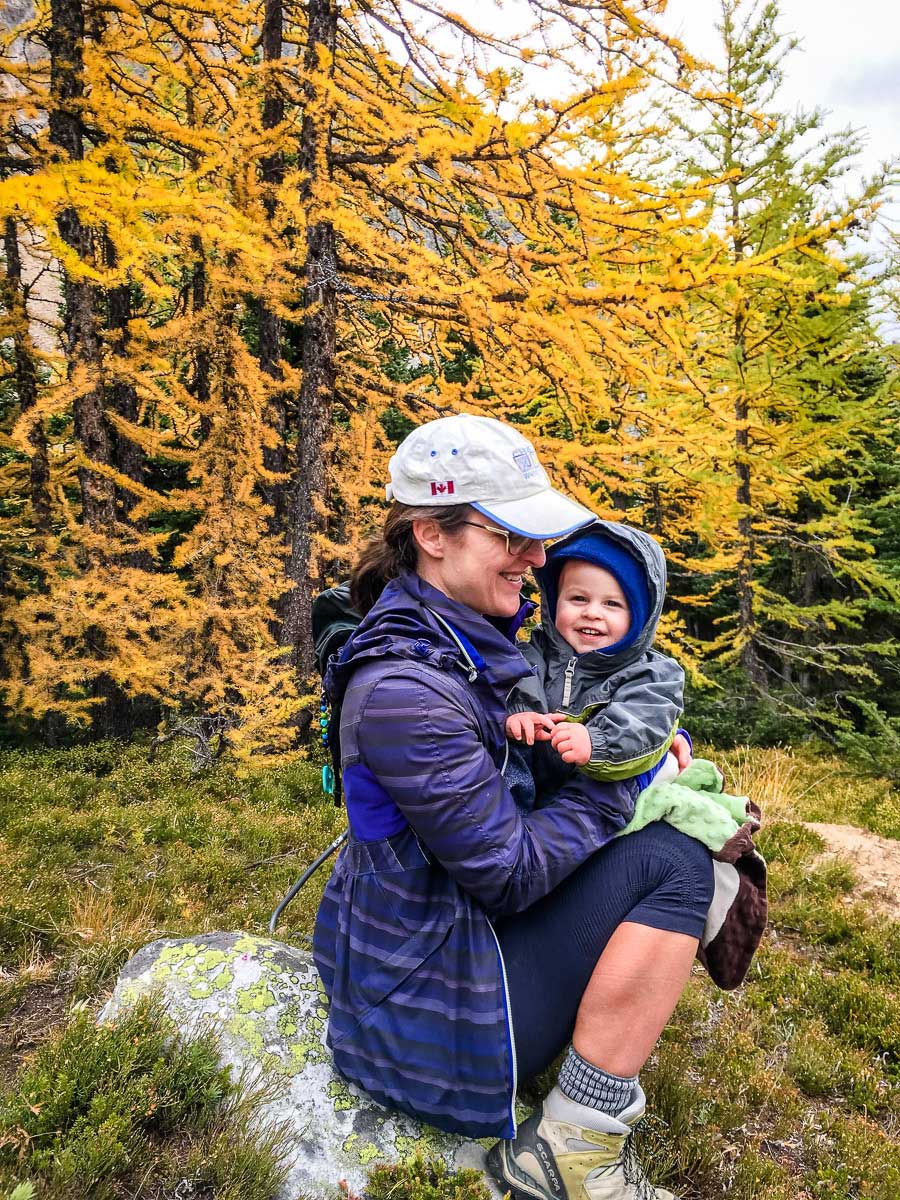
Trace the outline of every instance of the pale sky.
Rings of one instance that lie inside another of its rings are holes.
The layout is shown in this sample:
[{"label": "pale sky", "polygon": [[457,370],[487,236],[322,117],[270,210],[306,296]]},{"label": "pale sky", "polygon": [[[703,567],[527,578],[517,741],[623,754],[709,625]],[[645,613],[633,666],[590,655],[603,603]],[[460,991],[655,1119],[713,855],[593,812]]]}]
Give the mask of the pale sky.
[{"label": "pale sky", "polygon": [[[895,0],[857,0],[849,5],[845,0],[780,0],[780,29],[801,39],[801,45],[787,61],[784,95],[789,102],[832,109],[838,125],[849,123],[869,128],[874,149],[883,149],[883,155],[900,154],[900,17]],[[717,43],[715,24],[720,18],[720,0],[670,0],[663,21],[667,27],[681,34],[688,48],[704,57],[715,58]]]},{"label": "pale sky", "polygon": [[[895,0],[780,0],[780,30],[800,38],[801,44],[785,62],[781,106],[789,111],[797,107],[829,109],[826,128],[835,131],[851,126],[865,133],[863,171],[874,171],[884,159],[900,158],[900,10]],[[717,51],[715,24],[720,17],[720,0],[670,0],[662,25],[680,37],[690,51],[715,62]],[[893,213],[900,217],[896,204]]]},{"label": "pale sky", "polygon": [[[863,144],[859,165],[861,175],[874,174],[887,159],[900,160],[900,13],[895,0],[779,0],[780,23],[775,27],[800,39],[800,44],[783,63],[784,82],[774,106],[784,111],[817,107],[827,111],[823,129],[835,132],[851,127],[860,132]],[[662,25],[681,39],[689,51],[715,63],[718,45],[715,25],[721,14],[720,0],[670,0]],[[879,212],[868,245],[879,259],[891,233],[900,234],[900,187],[896,187]],[[883,336],[892,341],[900,341],[900,326],[894,313],[884,312],[879,322]],[[894,177],[900,182],[900,163]]]},{"label": "pale sky", "polygon": [[[779,0],[781,31],[799,37],[801,44],[783,64],[785,77],[779,105],[785,109],[820,107],[830,111],[825,128],[836,131],[851,126],[865,133],[864,171],[874,171],[884,159],[900,158],[900,6],[893,0]],[[658,21],[665,29],[679,36],[691,53],[714,62],[718,56],[718,35],[714,27],[721,14],[720,0],[669,0],[666,13]],[[476,25],[490,31],[519,30],[529,23],[527,6],[520,0],[442,0],[447,10],[459,12]],[[529,78],[529,88],[538,91],[554,87],[552,77],[544,83]]]},{"label": "pale sky", "polygon": [[[900,4],[895,0],[778,0],[780,19],[777,28],[801,42],[782,64],[784,82],[772,105],[775,110],[787,112],[818,107],[826,111],[823,129],[835,133],[850,127],[860,133],[859,175],[873,175],[886,160],[896,160],[893,198],[881,208],[871,237],[876,247],[886,246],[889,230],[900,236]],[[720,0],[668,0],[667,12],[656,20],[665,30],[678,36],[693,55],[714,63],[720,58],[719,39],[715,26],[721,15]],[[520,30],[528,26],[528,9],[522,0],[442,0],[447,9],[461,13],[475,25],[494,32]],[[551,94],[558,84],[551,70],[528,79],[528,91]],[[900,327],[894,317],[884,322],[883,331],[900,341]],[[858,179],[851,173],[840,186],[852,191]]]}]

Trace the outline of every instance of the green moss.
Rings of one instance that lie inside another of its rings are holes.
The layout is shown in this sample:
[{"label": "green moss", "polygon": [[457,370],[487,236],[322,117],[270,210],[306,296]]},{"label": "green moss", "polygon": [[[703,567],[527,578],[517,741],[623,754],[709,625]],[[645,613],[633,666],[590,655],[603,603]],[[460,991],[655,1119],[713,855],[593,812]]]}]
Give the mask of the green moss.
[{"label": "green moss", "polygon": [[397,1153],[406,1160],[416,1159],[438,1154],[440,1150],[439,1135],[427,1130],[419,1137],[415,1137],[399,1135],[395,1138],[394,1147]]},{"label": "green moss", "polygon": [[226,963],[233,961],[234,953],[217,950],[206,947],[196,957],[194,966],[199,969],[212,970]]},{"label": "green moss", "polygon": [[242,1040],[250,1057],[257,1061],[261,1061],[264,1049],[262,1035],[257,1023],[252,1017],[244,1015],[234,1015],[228,1023],[228,1028],[234,1035]]},{"label": "green moss", "polygon": [[342,1144],[342,1150],[347,1156],[363,1166],[367,1166],[377,1160],[383,1154],[375,1144],[365,1141],[355,1132],[349,1135]]},{"label": "green moss", "polygon": [[213,980],[213,987],[217,990],[224,990],[231,986],[234,980],[234,973],[228,966],[219,971],[215,976]]},{"label": "green moss", "polygon": [[300,1018],[299,1008],[296,1003],[289,1003],[281,1011],[277,1021],[277,1026],[278,1030],[284,1037],[289,1038],[294,1037],[298,1031],[298,1022]]},{"label": "green moss", "polygon": [[352,1110],[356,1105],[356,1101],[346,1084],[341,1079],[334,1079],[329,1084],[327,1094],[333,1103],[333,1107],[335,1112]]},{"label": "green moss", "polygon": [[375,1167],[370,1173],[365,1194],[372,1200],[489,1200],[490,1194],[479,1171],[468,1169],[453,1173],[439,1160],[429,1160],[418,1154],[412,1161],[399,1165]]},{"label": "green moss", "polygon": [[329,1054],[318,1038],[289,1044],[290,1063],[284,1066],[285,1073],[292,1074],[297,1074],[309,1063],[323,1063],[329,1061]]}]

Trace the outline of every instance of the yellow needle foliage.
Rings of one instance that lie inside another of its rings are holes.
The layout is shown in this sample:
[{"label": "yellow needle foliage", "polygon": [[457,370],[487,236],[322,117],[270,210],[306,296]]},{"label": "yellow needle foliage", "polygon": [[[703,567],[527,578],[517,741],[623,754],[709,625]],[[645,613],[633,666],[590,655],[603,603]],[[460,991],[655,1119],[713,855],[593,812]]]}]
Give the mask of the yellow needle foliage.
[{"label": "yellow needle foliage", "polygon": [[[717,457],[733,452],[734,399],[719,374],[698,370],[698,348],[759,280],[780,281],[788,259],[823,243],[821,221],[736,257],[713,203],[728,166],[694,174],[664,168],[675,123],[648,100],[661,89],[707,105],[734,102],[700,90],[688,51],[653,27],[660,2],[585,0],[576,6],[524,2],[515,34],[485,33],[441,5],[409,0],[311,0],[304,5],[203,0],[196,4],[41,0],[34,17],[6,35],[1,113],[6,139],[0,207],[62,290],[46,307],[59,323],[55,343],[34,355],[39,383],[33,403],[24,401],[22,356],[7,355],[0,478],[0,527],[6,548],[3,682],[10,707],[33,718],[54,711],[83,722],[111,692],[151,698],[164,714],[208,712],[224,719],[241,754],[284,744],[306,689],[280,652],[282,616],[315,585],[343,570],[382,499],[387,456],[408,423],[457,410],[490,413],[520,423],[564,487],[604,515],[650,513],[654,488],[679,496],[666,537],[679,546],[689,529],[715,548],[723,498]],[[52,530],[39,538],[29,471],[39,433],[48,444]],[[20,332],[38,315],[33,295],[27,317],[9,300],[2,318]],[[277,323],[276,363],[261,370],[264,334]],[[717,568],[737,561],[730,545],[714,561]],[[308,612],[289,640],[308,638]]]}]

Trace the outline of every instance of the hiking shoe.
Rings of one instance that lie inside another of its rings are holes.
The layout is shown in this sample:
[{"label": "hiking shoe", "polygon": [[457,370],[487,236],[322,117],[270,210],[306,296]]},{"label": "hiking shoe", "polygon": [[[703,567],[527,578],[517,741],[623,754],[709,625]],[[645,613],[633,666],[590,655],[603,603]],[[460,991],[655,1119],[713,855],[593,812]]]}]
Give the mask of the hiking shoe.
[{"label": "hiking shoe", "polygon": [[[634,1154],[631,1137],[634,1127],[644,1114],[646,1100],[639,1086],[629,1107],[616,1118],[571,1101],[555,1087],[543,1103],[520,1127],[515,1140],[498,1142],[487,1155],[487,1167],[504,1189],[511,1191],[516,1200],[678,1200],[671,1192],[654,1187],[647,1181]],[[587,1114],[590,1128],[583,1123]]]}]

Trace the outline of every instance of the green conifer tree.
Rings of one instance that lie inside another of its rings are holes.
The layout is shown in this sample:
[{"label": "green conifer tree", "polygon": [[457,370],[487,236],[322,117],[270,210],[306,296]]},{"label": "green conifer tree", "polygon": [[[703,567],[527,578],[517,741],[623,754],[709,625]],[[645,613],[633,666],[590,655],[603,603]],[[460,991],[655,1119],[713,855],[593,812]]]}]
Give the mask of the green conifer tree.
[{"label": "green conifer tree", "polygon": [[890,647],[865,634],[874,604],[897,597],[897,584],[873,554],[874,529],[862,498],[873,477],[872,441],[881,438],[897,379],[872,318],[877,284],[872,262],[859,247],[873,221],[886,182],[881,176],[852,189],[847,182],[859,145],[852,133],[825,134],[821,111],[790,114],[778,110],[783,61],[796,44],[778,32],[778,5],[751,0],[722,0],[722,87],[732,98],[697,129],[696,118],[683,123],[692,140],[691,172],[716,180],[714,218],[732,260],[732,276],[724,287],[698,289],[693,309],[694,343],[674,410],[684,428],[684,449],[666,460],[666,471],[694,485],[676,572],[696,573],[680,600],[694,610],[693,629],[702,635],[700,653],[741,667],[742,677],[757,694],[777,693],[796,713],[818,711],[853,679],[869,679]]}]

